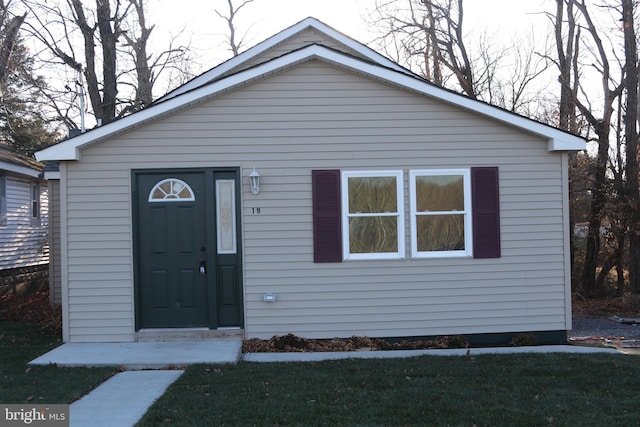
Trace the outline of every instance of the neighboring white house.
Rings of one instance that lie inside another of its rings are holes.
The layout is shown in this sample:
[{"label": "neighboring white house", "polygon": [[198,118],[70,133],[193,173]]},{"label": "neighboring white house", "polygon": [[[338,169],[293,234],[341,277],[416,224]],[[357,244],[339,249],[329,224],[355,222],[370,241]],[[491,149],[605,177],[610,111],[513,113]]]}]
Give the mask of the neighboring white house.
[{"label": "neighboring white house", "polygon": [[568,152],[585,149],[584,139],[436,86],[311,17],[287,29],[195,79],[141,111],[36,153],[39,161],[60,162],[53,206],[59,206],[59,252],[64,341],[69,342],[136,341],[148,331],[160,334],[168,330],[221,333],[234,329],[248,338],[268,338],[289,333],[308,338],[364,336],[388,338],[465,334],[470,341],[508,342],[514,333],[537,333],[540,342],[562,342],[571,326],[568,183]]},{"label": "neighboring white house", "polygon": [[30,158],[16,153],[8,149],[4,144],[0,145],[0,269],[6,275],[9,271],[48,264],[49,260],[48,229],[48,200],[47,183],[42,177],[44,165]]}]

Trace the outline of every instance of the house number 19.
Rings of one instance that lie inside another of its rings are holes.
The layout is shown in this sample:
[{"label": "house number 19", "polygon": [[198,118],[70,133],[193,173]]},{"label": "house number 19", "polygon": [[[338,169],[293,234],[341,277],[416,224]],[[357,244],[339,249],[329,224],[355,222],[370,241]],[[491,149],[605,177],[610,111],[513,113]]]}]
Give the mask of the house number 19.
[{"label": "house number 19", "polygon": [[252,214],[260,214],[261,212],[261,208],[259,207],[255,207],[253,208],[252,209]]}]

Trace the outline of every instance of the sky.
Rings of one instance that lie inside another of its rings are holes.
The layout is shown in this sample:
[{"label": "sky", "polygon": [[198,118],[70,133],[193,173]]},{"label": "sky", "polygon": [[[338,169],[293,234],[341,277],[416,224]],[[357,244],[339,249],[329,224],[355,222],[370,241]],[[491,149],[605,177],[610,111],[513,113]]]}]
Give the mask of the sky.
[{"label": "sky", "polygon": [[[198,75],[231,58],[231,52],[226,41],[228,31],[225,21],[216,14],[216,10],[228,15],[228,0],[147,0],[147,25],[154,25],[149,52],[159,53],[166,50],[171,41],[176,46],[190,46],[190,60],[185,64],[180,64],[181,70],[188,66],[191,77]],[[383,54],[380,48],[374,41],[377,35],[370,18],[377,2],[387,2],[392,0],[253,0],[240,11],[235,22],[241,36],[247,34],[243,51],[308,17],[314,17],[337,30]],[[547,21],[539,12],[553,4],[552,0],[464,0],[464,27],[467,32],[485,32],[498,38],[511,38],[514,34],[531,32],[531,25],[545,26]],[[165,73],[156,84],[154,96],[161,96],[180,83],[173,74]],[[70,78],[76,78],[71,69],[66,68]],[[236,6],[244,0],[232,0]],[[405,4],[410,0],[394,0]]]},{"label": "sky", "polygon": [[[317,18],[326,24],[367,45],[376,37],[367,24],[367,18],[375,6],[377,0],[254,0],[239,12],[237,19],[239,33],[247,34],[246,49],[310,16]],[[156,23],[158,32],[154,35],[158,40],[175,35],[183,29],[182,40],[189,40],[192,48],[202,61],[203,70],[208,69],[229,58],[230,53],[224,44],[225,22],[215,14],[215,9],[226,15],[228,9],[227,0],[149,0],[150,12],[147,21]],[[464,26],[470,31],[486,27],[489,34],[512,34],[523,29],[528,31],[530,25],[543,25],[544,18],[538,13],[548,1],[542,0],[466,0],[464,4],[465,12]],[[239,4],[241,0],[234,0],[234,4]]]}]

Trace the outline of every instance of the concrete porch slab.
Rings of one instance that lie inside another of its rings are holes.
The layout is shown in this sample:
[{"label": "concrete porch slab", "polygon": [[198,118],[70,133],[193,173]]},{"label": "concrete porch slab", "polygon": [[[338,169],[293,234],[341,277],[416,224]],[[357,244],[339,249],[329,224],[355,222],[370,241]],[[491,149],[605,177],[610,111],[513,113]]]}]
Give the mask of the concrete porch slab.
[{"label": "concrete porch slab", "polygon": [[190,342],[142,342],[120,343],[66,343],[31,361],[29,365],[47,365],[54,364],[58,366],[79,367],[117,366],[126,369],[156,369],[177,368],[199,363],[210,364],[235,364],[240,360],[242,345],[242,340],[222,340],[220,341]]}]

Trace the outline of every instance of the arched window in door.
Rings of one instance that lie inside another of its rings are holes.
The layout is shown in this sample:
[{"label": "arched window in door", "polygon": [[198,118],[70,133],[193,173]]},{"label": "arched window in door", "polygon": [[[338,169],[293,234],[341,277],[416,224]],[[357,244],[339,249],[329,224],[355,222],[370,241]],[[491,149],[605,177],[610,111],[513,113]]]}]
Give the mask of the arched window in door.
[{"label": "arched window in door", "polygon": [[176,178],[167,178],[157,183],[150,191],[148,199],[149,202],[165,202],[194,201],[195,197],[194,193],[190,186],[185,182]]}]

